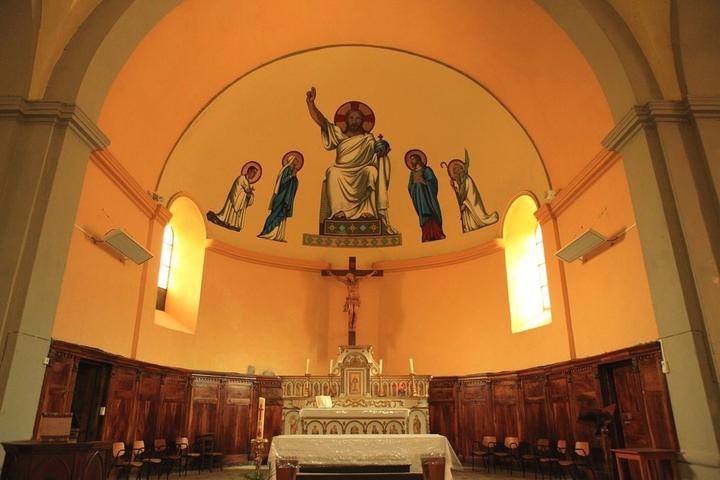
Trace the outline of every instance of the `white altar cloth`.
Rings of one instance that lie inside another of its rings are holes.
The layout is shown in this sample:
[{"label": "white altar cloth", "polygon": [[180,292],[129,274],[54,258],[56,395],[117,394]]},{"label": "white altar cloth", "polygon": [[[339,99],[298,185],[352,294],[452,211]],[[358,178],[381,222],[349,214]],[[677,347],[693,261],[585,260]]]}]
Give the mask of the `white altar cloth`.
[{"label": "white altar cloth", "polygon": [[446,438],[438,434],[422,435],[411,434],[398,435],[355,434],[357,435],[281,435],[273,437],[269,452],[268,461],[273,478],[275,474],[275,462],[278,458],[285,459],[297,459],[299,464],[334,465],[393,465],[410,464],[412,472],[422,472],[421,455],[445,456],[445,480],[452,480],[452,469],[462,469],[462,465]]},{"label": "white altar cloth", "polygon": [[313,408],[309,407],[301,409],[299,414],[301,418],[399,418],[406,420],[409,415],[409,408]]}]

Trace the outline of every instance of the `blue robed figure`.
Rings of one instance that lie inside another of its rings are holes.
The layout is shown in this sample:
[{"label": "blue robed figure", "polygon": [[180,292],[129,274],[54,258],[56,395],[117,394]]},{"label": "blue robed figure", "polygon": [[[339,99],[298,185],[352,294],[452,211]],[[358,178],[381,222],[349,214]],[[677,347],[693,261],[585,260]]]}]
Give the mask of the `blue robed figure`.
[{"label": "blue robed figure", "polygon": [[301,168],[303,163],[302,156],[297,152],[290,152],[284,156],[283,166],[278,175],[269,207],[270,213],[266,219],[264,226],[258,237],[273,240],[285,242],[285,229],[287,218],[292,217],[294,200],[298,187],[297,171]]},{"label": "blue robed figure", "polygon": [[442,217],[439,203],[437,199],[438,187],[438,181],[432,169],[426,165],[426,160],[420,155],[419,150],[409,154],[407,163],[411,170],[409,177],[408,190],[414,206],[419,218],[419,222],[422,230],[422,242],[440,240],[446,238],[442,228]]}]

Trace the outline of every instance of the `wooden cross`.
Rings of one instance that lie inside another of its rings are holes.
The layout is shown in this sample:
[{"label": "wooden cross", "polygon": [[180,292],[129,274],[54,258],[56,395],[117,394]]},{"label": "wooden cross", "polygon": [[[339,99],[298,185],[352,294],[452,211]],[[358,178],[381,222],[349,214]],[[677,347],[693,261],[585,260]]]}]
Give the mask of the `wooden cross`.
[{"label": "wooden cross", "polygon": [[[360,305],[359,290],[359,282],[363,279],[372,276],[383,276],[383,270],[358,270],[356,267],[356,256],[349,257],[348,269],[344,270],[336,269],[322,270],[321,276],[331,276],[346,285],[347,289],[347,295],[344,310],[348,315],[348,345],[355,345],[355,326],[357,318],[357,311]],[[353,274],[353,277],[348,278],[347,274]]]},{"label": "wooden cross", "polygon": [[348,273],[352,273],[356,276],[362,277],[371,273],[374,272],[376,273],[372,276],[381,277],[383,276],[383,270],[356,270],[356,256],[350,256],[348,260],[348,269],[345,270],[337,269],[322,270],[321,275],[324,276],[330,276],[333,274],[336,276],[344,276]]}]

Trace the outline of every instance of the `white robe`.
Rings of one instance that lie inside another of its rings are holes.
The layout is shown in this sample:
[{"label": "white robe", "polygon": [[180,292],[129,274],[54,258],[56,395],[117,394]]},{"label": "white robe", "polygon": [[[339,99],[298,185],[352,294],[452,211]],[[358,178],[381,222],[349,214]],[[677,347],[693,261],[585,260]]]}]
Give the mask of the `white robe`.
[{"label": "white robe", "polygon": [[375,139],[371,132],[353,136],[346,136],[340,128],[328,121],[320,131],[325,150],[336,150],[336,158],[335,165],[328,168],[326,172],[326,193],[331,217],[343,211],[348,219],[357,219],[366,214],[387,220],[388,190],[390,175],[390,162],[388,156],[376,157],[374,150]]},{"label": "white robe", "polygon": [[239,230],[243,228],[245,216],[245,211],[248,206],[252,205],[254,196],[250,183],[244,174],[236,178],[226,199],[224,206],[217,214],[218,219],[227,224]]},{"label": "white robe", "polygon": [[486,211],[479,192],[472,178],[468,175],[464,175],[464,177],[459,183],[454,181],[456,192],[460,205],[463,233],[471,232],[485,226],[493,224],[497,222],[499,217],[497,211],[489,214]]}]

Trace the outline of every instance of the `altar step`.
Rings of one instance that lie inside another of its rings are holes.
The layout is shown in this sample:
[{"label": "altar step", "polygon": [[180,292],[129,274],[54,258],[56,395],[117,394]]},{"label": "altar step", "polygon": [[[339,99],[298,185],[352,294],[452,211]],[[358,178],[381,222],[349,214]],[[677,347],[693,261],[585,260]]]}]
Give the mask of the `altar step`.
[{"label": "altar step", "polygon": [[410,473],[410,465],[301,465],[297,477],[300,480],[339,480],[346,479],[369,480],[423,480],[423,473]]},{"label": "altar step", "polygon": [[422,480],[423,476],[422,473],[401,472],[386,472],[364,473],[303,473],[301,472],[296,475],[296,479],[311,480],[341,480],[346,479],[369,480]]}]

